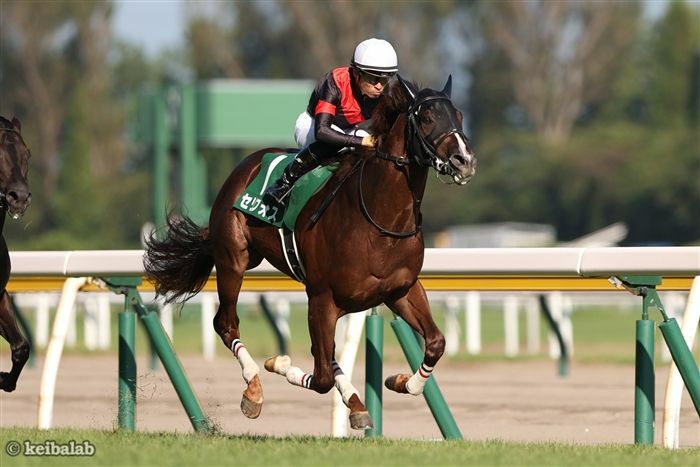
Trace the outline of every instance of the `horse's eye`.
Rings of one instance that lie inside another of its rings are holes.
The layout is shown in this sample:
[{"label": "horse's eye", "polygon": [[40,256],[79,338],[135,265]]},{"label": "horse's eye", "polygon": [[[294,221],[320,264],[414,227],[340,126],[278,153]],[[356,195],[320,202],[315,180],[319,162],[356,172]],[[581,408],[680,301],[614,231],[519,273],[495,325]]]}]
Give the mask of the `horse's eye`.
[{"label": "horse's eye", "polygon": [[424,113],[419,115],[420,122],[424,124],[432,124],[434,121],[432,114],[430,112],[426,112]]}]

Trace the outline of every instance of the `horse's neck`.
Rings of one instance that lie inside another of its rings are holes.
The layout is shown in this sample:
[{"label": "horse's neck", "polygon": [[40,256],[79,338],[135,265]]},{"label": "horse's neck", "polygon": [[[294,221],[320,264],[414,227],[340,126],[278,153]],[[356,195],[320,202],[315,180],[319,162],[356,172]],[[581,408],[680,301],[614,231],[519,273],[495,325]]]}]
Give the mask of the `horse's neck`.
[{"label": "horse's neck", "polygon": [[[368,209],[371,213],[377,213],[377,220],[383,220],[386,225],[382,226],[391,230],[411,230],[420,222],[419,217],[420,205],[425,189],[427,178],[427,169],[412,163],[399,167],[394,163],[375,156],[367,162],[363,175],[362,186],[363,196]],[[405,120],[398,120],[387,139],[380,149],[384,153],[394,156],[406,156],[404,136]]]},{"label": "horse's neck", "polygon": [[[422,200],[427,182],[427,168],[418,166],[414,163],[407,164],[400,167],[392,162],[375,157],[369,160],[365,169],[363,185],[366,193],[378,194],[378,198],[372,198],[384,205],[387,205],[387,198],[394,201],[395,207],[401,207]],[[395,155],[400,153],[391,152],[390,154]]]}]

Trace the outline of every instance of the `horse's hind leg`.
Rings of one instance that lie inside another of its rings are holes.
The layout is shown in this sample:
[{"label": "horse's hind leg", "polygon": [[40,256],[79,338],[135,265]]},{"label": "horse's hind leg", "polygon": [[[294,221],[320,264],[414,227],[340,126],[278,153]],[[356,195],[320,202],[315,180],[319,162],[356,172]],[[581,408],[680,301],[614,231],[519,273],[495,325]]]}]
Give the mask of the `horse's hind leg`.
[{"label": "horse's hind leg", "polygon": [[0,389],[9,392],[14,391],[19,376],[29,356],[30,350],[30,346],[28,342],[19,330],[10,301],[8,293],[4,290],[0,302],[0,334],[10,343],[12,366],[10,372],[0,372]]},{"label": "horse's hind leg", "polygon": [[[239,320],[236,308],[244,272],[248,263],[248,253],[238,251],[238,256],[232,256],[229,250],[226,254],[216,255],[217,285],[220,303],[217,313],[214,319],[214,327],[225,345],[231,350],[241,366],[243,377],[247,384],[247,388],[243,393],[241,403],[241,411],[247,418],[257,418],[260,414],[263,402],[263,392],[259,377],[259,368],[240,339]],[[217,260],[219,257],[228,258],[224,261]]]},{"label": "horse's hind leg", "polygon": [[437,327],[432,317],[427,297],[421,284],[418,280],[406,295],[392,302],[387,302],[386,305],[395,313],[404,319],[412,328],[423,336],[425,340],[425,350],[423,362],[414,375],[400,374],[388,377],[385,382],[386,387],[397,392],[418,395],[422,394],[425,385],[439,359],[443,355],[445,344],[444,337]]}]

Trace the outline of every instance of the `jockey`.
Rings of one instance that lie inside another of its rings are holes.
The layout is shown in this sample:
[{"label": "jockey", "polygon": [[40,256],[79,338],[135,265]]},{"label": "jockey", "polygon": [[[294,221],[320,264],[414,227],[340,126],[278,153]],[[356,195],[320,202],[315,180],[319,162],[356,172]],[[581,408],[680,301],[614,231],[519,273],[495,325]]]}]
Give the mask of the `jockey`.
[{"label": "jockey", "polygon": [[324,161],[332,157],[343,147],[359,147],[374,148],[375,138],[363,130],[357,129],[357,125],[367,120],[374,109],[382,92],[389,81],[398,70],[397,55],[392,45],[384,40],[372,38],[360,42],[356,47],[349,67],[341,67],[331,70],[317,85],[311,95],[307,109],[297,119],[295,130],[295,137],[298,147],[303,148],[285,169],[281,177],[266,190],[265,194],[282,203],[291,190],[293,184],[302,176],[318,166]]}]

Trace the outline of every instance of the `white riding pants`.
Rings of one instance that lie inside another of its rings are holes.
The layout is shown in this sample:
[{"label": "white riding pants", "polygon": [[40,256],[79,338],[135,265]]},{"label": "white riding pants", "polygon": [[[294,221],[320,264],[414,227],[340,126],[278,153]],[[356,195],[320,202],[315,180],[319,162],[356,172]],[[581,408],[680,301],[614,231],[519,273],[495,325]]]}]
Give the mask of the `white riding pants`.
[{"label": "white riding pants", "polygon": [[[305,111],[298,116],[295,126],[294,137],[299,148],[303,148],[315,141],[315,119]],[[354,128],[343,130],[334,124],[330,127],[339,132],[363,137],[370,135],[366,131]]]}]

